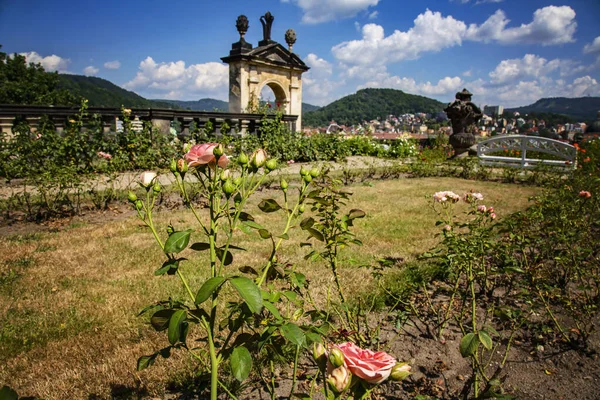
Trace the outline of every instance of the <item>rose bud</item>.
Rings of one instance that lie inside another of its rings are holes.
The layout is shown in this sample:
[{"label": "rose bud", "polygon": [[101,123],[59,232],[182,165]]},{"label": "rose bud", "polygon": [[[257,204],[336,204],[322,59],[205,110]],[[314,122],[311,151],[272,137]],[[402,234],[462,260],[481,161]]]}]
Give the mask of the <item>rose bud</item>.
[{"label": "rose bud", "polygon": [[313,168],[309,171],[310,175],[314,178],[317,178],[319,175],[319,170],[317,168]]},{"label": "rose bud", "polygon": [[335,347],[330,351],[329,358],[329,362],[336,368],[341,366],[344,365],[344,355],[341,350],[336,347]]},{"label": "rose bud", "polygon": [[255,168],[259,168],[263,166],[265,164],[267,156],[265,151],[262,149],[258,149],[252,154],[250,158],[250,162],[251,166]]},{"label": "rose bud", "polygon": [[183,159],[179,159],[178,161],[177,159],[177,171],[181,173],[182,175],[186,173],[187,172],[189,167],[188,166],[187,162]]},{"label": "rose bud", "polygon": [[491,219],[494,220],[495,220],[497,216],[496,215],[495,213],[491,213],[490,216]]},{"label": "rose bud", "polygon": [[238,164],[244,166],[248,164],[249,160],[248,156],[244,153],[241,153],[238,158]]},{"label": "rose bud", "polygon": [[242,181],[242,178],[238,176],[239,177],[237,177],[233,179],[233,183],[237,186],[241,185]]},{"label": "rose bud", "polygon": [[217,159],[223,155],[224,154],[224,150],[222,145],[220,144],[213,148],[213,154]]},{"label": "rose bud", "polygon": [[301,204],[298,209],[299,213],[301,214],[305,212],[305,208],[304,204]]},{"label": "rose bud", "polygon": [[277,168],[277,160],[275,159],[271,159],[267,161],[265,165],[265,166],[269,173]]},{"label": "rose bud", "polygon": [[494,213],[494,209],[493,207],[489,207],[487,210],[488,213]]},{"label": "rose bud", "polygon": [[303,177],[304,182],[309,183],[313,180],[313,177],[309,174],[305,175]]},{"label": "rose bud", "polygon": [[157,175],[156,174],[156,173],[151,171],[147,171],[142,173],[140,178],[141,180],[142,185],[148,189],[149,189]]},{"label": "rose bud", "polygon": [[142,210],[143,208],[143,204],[141,200],[137,200],[135,203],[136,209],[138,210]]},{"label": "rose bud", "polygon": [[153,187],[153,193],[156,195],[160,193],[161,189],[160,183],[156,182]]},{"label": "rose bud", "polygon": [[137,200],[137,195],[131,191],[129,191],[128,194],[128,201],[135,203]]},{"label": "rose bud", "polygon": [[231,171],[228,169],[223,171],[222,172],[220,175],[220,180],[224,182],[224,181],[228,180],[231,176]]},{"label": "rose bud", "polygon": [[339,367],[334,369],[330,372],[328,377],[327,382],[331,390],[337,393],[341,393],[348,389],[350,385],[352,379],[352,375],[348,369],[343,365]]},{"label": "rose bud", "polygon": [[303,176],[309,175],[310,171],[303,166],[302,166],[300,170],[300,175]]},{"label": "rose bud", "polygon": [[285,192],[287,190],[288,186],[288,182],[284,179],[282,178],[280,182],[280,185],[283,191]]},{"label": "rose bud", "polygon": [[326,366],[327,361],[326,350],[324,346],[320,343],[314,343],[313,348],[313,357],[315,361],[321,370],[324,370]]},{"label": "rose bud", "polygon": [[390,375],[390,379],[393,381],[398,382],[403,380],[410,375],[411,366],[406,363],[397,363],[392,369]]},{"label": "rose bud", "polygon": [[168,225],[167,229],[167,233],[169,236],[173,234],[174,232],[175,234],[175,229],[171,224],[169,225]]},{"label": "rose bud", "polygon": [[242,197],[240,193],[238,192],[234,197],[234,202],[236,205],[240,203],[241,203],[242,199]]},{"label": "rose bud", "polygon": [[178,172],[177,169],[177,161],[174,159],[172,159],[170,163],[169,168],[172,173],[174,173]]},{"label": "rose bud", "polygon": [[232,181],[231,180],[227,180],[223,185],[223,191],[228,198],[233,194],[236,188]]}]

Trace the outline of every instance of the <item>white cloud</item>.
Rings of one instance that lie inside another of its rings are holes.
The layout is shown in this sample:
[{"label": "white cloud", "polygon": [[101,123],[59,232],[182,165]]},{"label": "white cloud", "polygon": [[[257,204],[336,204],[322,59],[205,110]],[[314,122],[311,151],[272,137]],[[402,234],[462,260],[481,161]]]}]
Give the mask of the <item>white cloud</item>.
[{"label": "white cloud", "polygon": [[508,85],[497,91],[497,98],[496,103],[502,104],[506,107],[512,107],[525,105],[534,102],[543,97],[572,97],[595,96],[600,95],[600,84],[595,79],[588,75],[576,78],[570,83],[562,79],[554,80],[550,78],[541,78],[537,80],[525,81],[521,81],[514,85]]},{"label": "white cloud", "polygon": [[333,91],[342,85],[343,81],[335,81],[331,80],[333,69],[331,64],[327,61],[313,53],[311,53],[303,60],[311,69],[302,76],[304,101],[316,105],[323,105],[327,104],[333,100]]},{"label": "white cloud", "polygon": [[577,61],[562,59],[554,59],[549,61],[542,57],[532,54],[526,54],[522,59],[510,59],[501,61],[489,75],[493,84],[504,84],[514,82],[526,78],[537,78],[544,77],[558,70],[561,77],[587,72],[597,67],[595,64],[589,65],[582,65]]},{"label": "white cloud", "polygon": [[168,98],[188,99],[195,98],[200,95],[215,95],[224,98],[228,89],[229,70],[228,66],[221,63],[213,62],[186,66],[184,61],[156,63],[152,57],[148,57],[139,64],[139,70],[134,78],[122,86],[128,89],[139,90],[154,96],[164,96]]},{"label": "white cloud", "polygon": [[363,26],[362,31],[363,38],[359,40],[354,40],[341,43],[332,48],[332,52],[337,59],[348,64],[384,64],[404,60],[418,59],[423,52],[436,52],[448,47],[462,44],[462,37],[467,28],[463,22],[457,20],[450,16],[444,18],[441,13],[428,10],[424,13],[419,15],[414,21],[414,26],[405,32],[397,30],[389,36],[385,37],[383,27],[376,24],[368,24]]},{"label": "white cloud", "polygon": [[120,68],[121,66],[121,65],[120,61],[117,60],[113,61],[109,61],[103,64],[105,69],[116,70]]},{"label": "white cloud", "polygon": [[471,77],[472,75],[472,70],[466,70],[468,71],[464,71],[462,74],[462,76],[467,77]]},{"label": "white cloud", "polygon": [[93,66],[86,66],[83,71],[86,76],[95,76],[99,71],[99,69]]},{"label": "white cloud", "polygon": [[67,72],[67,68],[71,61],[70,59],[67,59],[54,55],[43,57],[36,52],[28,52],[19,54],[25,57],[28,63],[40,63],[46,71],[51,72]]},{"label": "white cloud", "polygon": [[373,11],[373,12],[369,14],[368,19],[372,20],[377,18],[378,16],[378,11]]},{"label": "white cloud", "polygon": [[[311,24],[315,24],[330,21],[354,17],[361,11],[366,10],[372,6],[376,6],[380,0],[290,0],[302,9],[304,13],[302,18],[302,22]],[[289,0],[283,1],[285,3],[291,2]]]},{"label": "white cloud", "polygon": [[505,28],[510,21],[502,10],[498,10],[481,25],[470,24],[464,39],[486,42],[496,41],[502,44],[514,44],[519,43],[532,44],[553,45],[574,42],[573,36],[576,30],[577,24],[575,21],[575,11],[569,6],[549,6],[536,10],[533,15],[533,21],[528,24],[523,24],[518,27]]},{"label": "white cloud", "polygon": [[[505,0],[477,0],[475,3],[475,5],[477,5],[489,3],[500,3],[504,1]],[[471,2],[471,0],[453,0],[461,4],[467,4]]]},{"label": "white cloud", "polygon": [[556,7],[549,6],[535,11],[532,22],[516,27],[507,28],[509,21],[503,11],[499,10],[491,16],[481,25],[472,24],[467,27],[466,23],[449,16],[444,16],[439,12],[428,10],[417,16],[412,27],[406,31],[395,30],[391,35],[385,36],[383,26],[374,23],[363,25],[362,30],[362,39],[346,41],[332,47],[333,55],[342,62],[350,65],[383,64],[405,60],[419,59],[424,53],[438,52],[446,48],[462,45],[463,40],[486,42],[494,41],[502,44],[531,43],[546,45],[560,44],[574,41],[573,36],[576,30],[575,13],[569,6]]},{"label": "white cloud", "polygon": [[593,40],[593,42],[585,45],[583,51],[585,54],[594,53],[599,53],[600,51],[600,35]]}]

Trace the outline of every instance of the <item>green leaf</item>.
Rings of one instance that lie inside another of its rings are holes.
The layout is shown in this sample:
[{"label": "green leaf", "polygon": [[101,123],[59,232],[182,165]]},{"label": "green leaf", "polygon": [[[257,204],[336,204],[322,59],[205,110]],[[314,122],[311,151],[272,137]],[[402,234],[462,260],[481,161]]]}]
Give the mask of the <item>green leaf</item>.
[{"label": "green leaf", "polygon": [[283,234],[276,237],[283,239],[284,240],[289,240],[289,235],[286,233]]},{"label": "green leaf", "polygon": [[237,269],[241,272],[251,274],[257,276],[259,275],[257,271],[253,268],[250,266],[243,266]]},{"label": "green leaf", "polygon": [[198,251],[202,251],[210,249],[210,244],[208,243],[204,243],[198,242],[193,244],[189,247],[193,250]]},{"label": "green leaf", "polygon": [[15,391],[11,388],[5,385],[0,390],[0,400],[18,400],[18,395],[16,391]]},{"label": "green leaf", "polygon": [[261,238],[263,239],[267,239],[271,238],[272,235],[271,234],[268,230],[264,229],[259,229],[258,232]]},{"label": "green leaf", "polygon": [[268,213],[276,212],[282,208],[274,199],[265,199],[260,202],[258,206],[263,212]]},{"label": "green leaf", "polygon": [[162,309],[153,314],[150,322],[156,331],[162,331],[168,328],[170,318],[174,314],[175,310],[171,309]]},{"label": "green leaf", "polygon": [[267,301],[268,302],[263,302],[263,306],[277,319],[279,320],[282,318],[281,315],[275,306],[271,303]]},{"label": "green leaf", "polygon": [[280,331],[285,338],[292,343],[298,346],[303,346],[305,342],[305,335],[303,331],[296,325],[292,323],[288,323],[280,327]]},{"label": "green leaf", "polygon": [[242,225],[243,225],[250,228],[255,229],[263,229],[265,228],[261,225],[253,221],[245,221]]},{"label": "green leaf", "polygon": [[478,331],[479,340],[482,344],[487,350],[491,350],[493,345],[492,339],[491,338],[487,332],[483,330]]},{"label": "green leaf", "polygon": [[251,215],[245,212],[240,212],[239,216],[239,220],[242,221],[254,221],[254,217]]},{"label": "green leaf", "polygon": [[187,314],[185,310],[177,310],[172,316],[169,322],[168,333],[168,338],[171,345],[175,344],[180,340],[182,331],[181,327],[183,322],[186,320]]},{"label": "green leaf", "polygon": [[178,267],[179,261],[179,260],[174,259],[170,259],[166,261],[165,261],[160,268],[155,271],[153,275],[158,276],[164,275],[164,274],[169,272],[172,268],[176,271]]},{"label": "green leaf", "polygon": [[309,233],[309,235],[315,238],[320,241],[324,241],[324,237],[322,233],[318,230],[314,228],[308,228],[304,229]]},{"label": "green leaf", "polygon": [[[158,354],[154,354],[150,356],[142,356],[138,359],[137,364],[137,371],[141,371],[147,368],[153,364]],[[2,398],[1,395],[0,398]]]},{"label": "green leaf", "polygon": [[307,217],[309,218],[305,218],[300,224],[301,229],[305,229],[309,228],[313,226],[315,222],[313,218],[311,217]]},{"label": "green leaf", "polygon": [[353,209],[348,213],[348,217],[351,221],[353,219],[362,218],[366,216],[366,214],[364,211],[357,209]]},{"label": "green leaf", "polygon": [[216,248],[215,250],[217,257],[221,262],[222,259],[225,266],[230,265],[233,261],[233,256],[231,252],[229,251],[226,252],[224,259],[223,258],[224,253],[224,249],[222,248]]},{"label": "green leaf", "polygon": [[459,349],[461,354],[464,358],[468,357],[474,354],[479,344],[479,337],[474,333],[469,333],[462,338],[459,345]]},{"label": "green leaf", "polygon": [[241,382],[245,380],[249,376],[252,366],[252,359],[249,351],[243,346],[239,346],[234,349],[231,355],[230,361],[233,374],[236,379]]},{"label": "green leaf", "polygon": [[190,237],[192,230],[187,230],[185,231],[175,232],[169,236],[165,244],[164,249],[165,253],[178,253],[185,249],[189,243]]},{"label": "green leaf", "polygon": [[216,290],[226,281],[226,278],[219,276],[217,276],[206,280],[197,293],[195,301],[195,305],[199,305],[208,299],[213,293]]},{"label": "green leaf", "polygon": [[255,282],[245,277],[236,277],[230,279],[231,284],[232,284],[247,304],[249,308],[253,313],[257,313],[261,310],[263,305],[262,296],[260,290]]}]

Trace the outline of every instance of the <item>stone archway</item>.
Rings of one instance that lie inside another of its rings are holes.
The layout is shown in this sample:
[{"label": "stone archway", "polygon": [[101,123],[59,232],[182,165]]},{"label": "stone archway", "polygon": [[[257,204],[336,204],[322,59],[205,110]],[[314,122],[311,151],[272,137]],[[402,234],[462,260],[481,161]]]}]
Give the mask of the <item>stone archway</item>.
[{"label": "stone archway", "polygon": [[273,80],[268,81],[264,82],[259,86],[258,90],[259,98],[265,87],[269,87],[272,91],[275,96],[274,102],[278,105],[283,112],[287,114],[291,114],[290,110],[288,110],[289,100],[289,93],[282,86],[280,82]]},{"label": "stone archway", "polygon": [[233,113],[242,113],[255,108],[263,87],[267,85],[272,89],[276,97],[276,102],[280,103],[285,114],[297,116],[296,124],[292,128],[298,132],[301,128],[302,104],[302,84],[301,75],[310,68],[295,54],[291,50],[295,40],[295,33],[289,29],[286,33],[286,39],[289,49],[270,39],[271,25],[274,19],[270,13],[266,13],[261,19],[263,26],[263,39],[256,48],[244,40],[244,36],[248,28],[248,19],[244,16],[239,16],[236,25],[241,39],[233,44],[229,56],[223,57],[222,61],[229,64],[229,111]]}]

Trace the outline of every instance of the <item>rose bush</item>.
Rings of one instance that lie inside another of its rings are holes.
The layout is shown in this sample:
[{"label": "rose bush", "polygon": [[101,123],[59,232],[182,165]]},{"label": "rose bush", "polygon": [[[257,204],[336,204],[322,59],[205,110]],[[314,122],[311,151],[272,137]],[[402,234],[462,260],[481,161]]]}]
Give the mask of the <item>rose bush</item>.
[{"label": "rose bush", "polygon": [[197,166],[209,165],[212,169],[218,164],[219,167],[224,168],[228,165],[229,161],[226,155],[219,156],[218,162],[214,153],[215,149],[222,145],[215,143],[205,143],[203,144],[198,144],[191,147],[184,157],[188,164],[188,168],[199,167]]},{"label": "rose bush", "polygon": [[384,352],[374,352],[367,349],[362,349],[349,341],[336,346],[344,355],[346,365],[352,374],[361,378],[365,381],[371,384],[378,384],[386,380],[389,376],[397,361],[394,357]]}]

